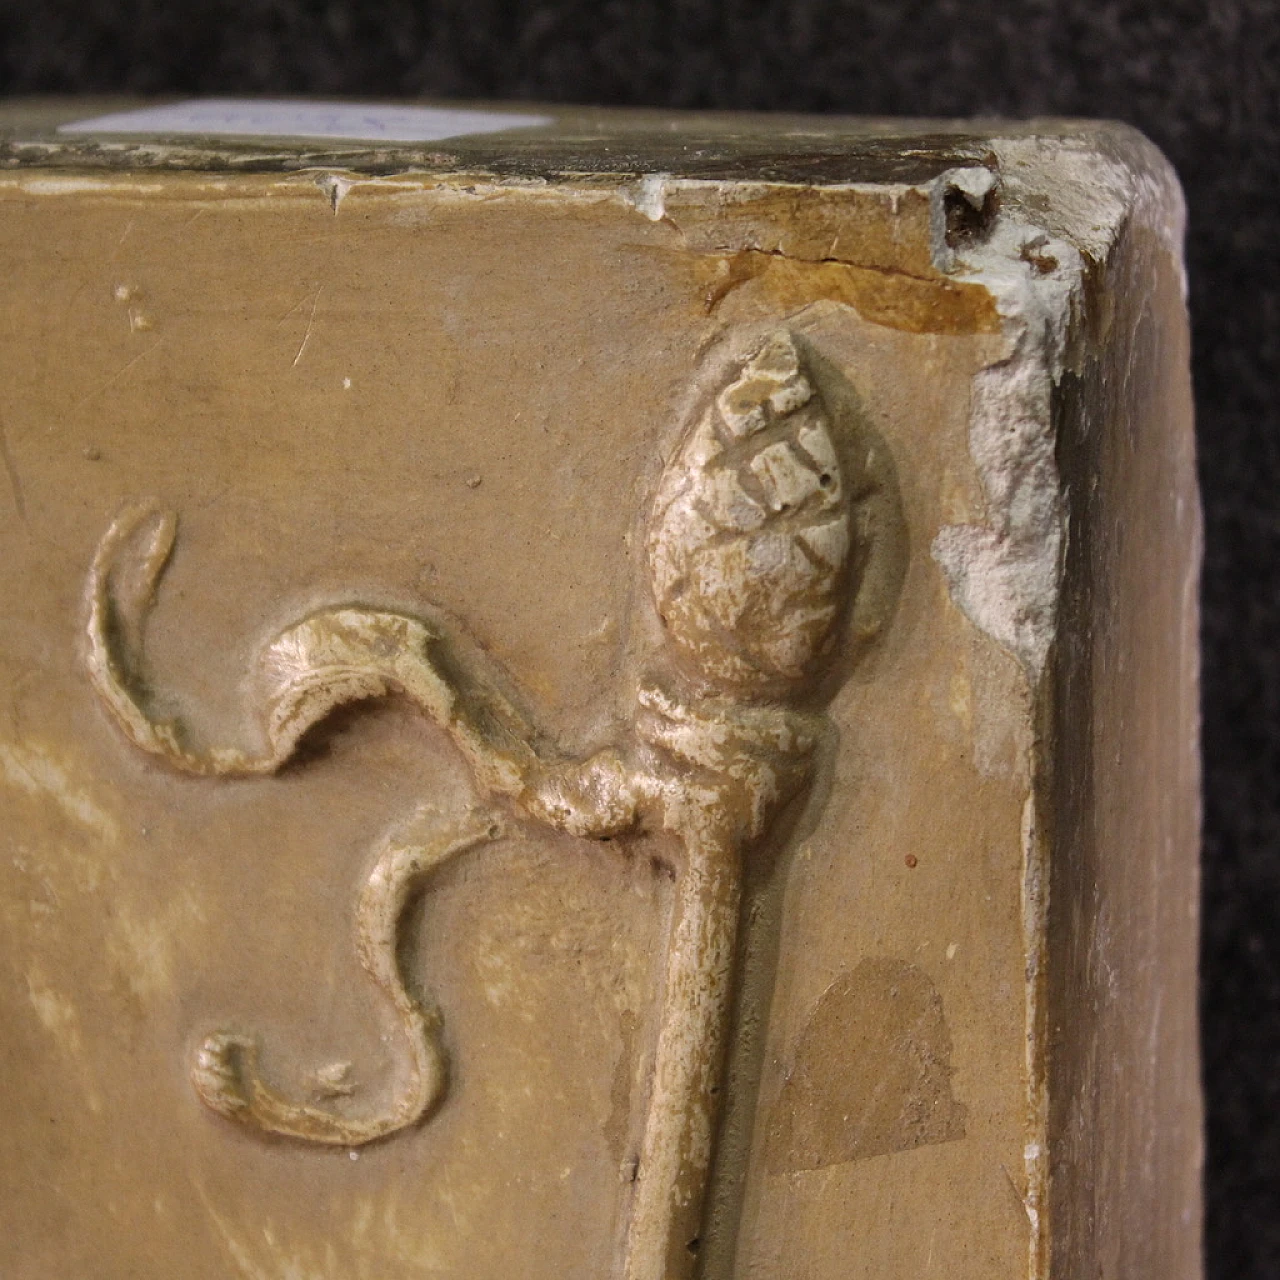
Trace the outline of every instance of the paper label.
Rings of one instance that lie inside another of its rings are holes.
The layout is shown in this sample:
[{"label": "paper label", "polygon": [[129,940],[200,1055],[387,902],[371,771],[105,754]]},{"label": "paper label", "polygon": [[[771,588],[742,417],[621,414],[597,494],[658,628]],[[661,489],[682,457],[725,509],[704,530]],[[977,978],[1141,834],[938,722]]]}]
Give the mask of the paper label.
[{"label": "paper label", "polygon": [[59,126],[59,133],[102,133],[239,137],[342,139],[373,142],[420,143],[552,124],[552,117],[530,114],[404,106],[274,100],[202,99],[84,119]]}]

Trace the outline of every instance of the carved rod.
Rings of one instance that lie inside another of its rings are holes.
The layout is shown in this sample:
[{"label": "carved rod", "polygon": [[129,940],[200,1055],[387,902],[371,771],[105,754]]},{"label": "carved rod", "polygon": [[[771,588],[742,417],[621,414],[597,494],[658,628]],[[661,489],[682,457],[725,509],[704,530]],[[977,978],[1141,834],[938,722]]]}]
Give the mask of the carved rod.
[{"label": "carved rod", "polygon": [[739,913],[740,883],[738,852],[730,840],[712,837],[686,843],[687,860],[677,880],[674,923],[668,949],[663,1009],[650,1096],[625,1247],[625,1280],[683,1275],[692,1267],[700,1247],[700,1219],[718,1109],[714,1104],[723,1067],[724,1037]]}]

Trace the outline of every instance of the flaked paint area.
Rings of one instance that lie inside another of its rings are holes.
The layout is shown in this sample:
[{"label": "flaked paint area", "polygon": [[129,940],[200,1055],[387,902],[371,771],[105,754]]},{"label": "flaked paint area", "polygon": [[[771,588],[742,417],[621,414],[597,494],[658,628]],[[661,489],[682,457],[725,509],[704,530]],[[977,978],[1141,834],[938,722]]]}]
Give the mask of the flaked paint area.
[{"label": "flaked paint area", "polygon": [[727,298],[743,288],[767,298],[770,307],[790,314],[820,299],[849,306],[870,323],[911,333],[967,334],[1000,332],[1000,319],[989,291],[979,284],[943,278],[925,279],[908,272],[838,260],[808,260],[756,249],[743,249],[735,252],[699,255],[695,260],[695,275],[703,294],[703,307],[709,315],[715,314]]}]

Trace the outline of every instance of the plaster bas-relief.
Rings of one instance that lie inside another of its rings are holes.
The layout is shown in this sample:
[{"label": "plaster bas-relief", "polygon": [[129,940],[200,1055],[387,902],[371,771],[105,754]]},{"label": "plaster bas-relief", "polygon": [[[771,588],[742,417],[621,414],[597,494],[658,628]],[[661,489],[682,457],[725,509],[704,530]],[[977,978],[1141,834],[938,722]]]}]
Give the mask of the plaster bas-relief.
[{"label": "plaster bas-relief", "polygon": [[642,528],[648,581],[635,617],[650,633],[649,651],[634,688],[629,726],[615,741],[578,757],[560,749],[504,672],[477,656],[459,625],[433,609],[420,615],[359,605],[319,608],[278,633],[260,652],[249,689],[261,744],[258,748],[207,746],[184,717],[166,715],[144,672],[143,637],[147,612],[174,547],[176,518],[148,503],[121,512],[98,547],[89,584],[88,672],[100,697],[132,744],[188,775],[228,778],[278,774],[337,709],[396,694],[446,733],[469,767],[482,803],[453,811],[430,800],[384,837],[354,910],[359,962],[396,1016],[406,1049],[403,1078],[383,1110],[369,1109],[342,1053],[314,1069],[312,1098],[294,1099],[271,1084],[260,1066],[257,1036],[221,1029],[201,1039],[190,1070],[195,1092],[211,1110],[262,1134],[351,1149],[389,1137],[429,1117],[449,1087],[440,1013],[406,967],[405,929],[416,900],[448,863],[501,839],[512,824],[616,843],[622,855],[645,837],[667,836],[666,873],[675,879],[666,960],[647,1081],[636,1091],[642,1115],[621,1226],[617,1274],[627,1280],[660,1280],[693,1273],[716,1134],[747,851],[776,844],[779,816],[803,798],[830,727],[822,711],[892,608],[906,548],[891,458],[860,419],[851,387],[796,326],[742,333],[707,363]]},{"label": "plaster bas-relief", "polygon": [[[705,256],[682,247],[684,230],[608,203],[560,207],[511,191],[457,205],[412,185],[356,184],[335,211],[307,178],[183,181],[183,199],[114,191],[0,200],[0,230],[22,299],[0,358],[11,392],[3,415],[24,498],[25,521],[0,502],[13,555],[0,580],[24,608],[1,619],[7,743],[26,768],[38,754],[110,824],[73,823],[54,794],[5,778],[17,865],[0,867],[19,983],[0,993],[14,1037],[0,1053],[22,1164],[0,1169],[5,1274],[137,1273],[342,1277],[599,1277],[614,1274],[636,1193],[681,853],[651,812],[610,841],[572,835],[482,783],[446,731],[397,693],[336,709],[278,770],[236,780],[184,771],[127,744],[93,688],[78,644],[87,568],[117,518],[102,564],[121,677],[152,721],[185,726],[184,750],[269,754],[265,653],[300,621],[355,608],[418,624],[512,710],[550,757],[584,762],[611,744],[630,765],[654,750],[635,729],[642,686],[687,707],[759,697],[699,673],[697,618],[661,628],[650,561],[656,500],[707,409],[770,337],[787,331],[829,414],[852,535],[832,653],[762,698],[821,722],[795,794],[742,850],[742,911],[718,1143],[700,1235],[676,1233],[678,1261],[707,1277],[791,1275],[998,1274],[1025,1251],[1026,1217],[1013,1189],[1023,1148],[1020,918],[1004,812],[1021,813],[1016,664],[954,608],[927,546],[941,524],[981,522],[983,494],[965,444],[971,376],[1001,350],[985,321],[971,332],[931,306],[909,325],[781,259],[708,305]],[[951,1097],[966,1110],[965,1137],[814,1168],[815,1148],[779,1172],[766,1159],[777,1100],[823,993],[868,957],[913,964],[937,988],[951,1039]],[[192,1087],[202,1047],[212,1048],[211,1095],[249,1081],[260,1111],[387,1125],[418,1104],[438,1062],[447,1072],[425,1120],[363,1144],[290,1139],[211,1111]],[[502,830],[405,882],[398,969],[382,984],[360,958],[367,884],[388,850],[443,851],[493,816]],[[56,217],[75,268],[18,251]],[[36,960],[40,1009],[74,1011],[79,1040],[49,1032],[25,978]],[[913,553],[877,554],[887,494]],[[165,540],[180,523],[157,591],[148,580]],[[917,289],[917,277],[874,272],[884,291]],[[952,1184],[975,1187],[973,1199],[940,1215]],[[117,293],[142,301],[151,328],[136,327]],[[894,460],[897,493],[864,482]],[[412,1034],[398,998],[418,1006],[427,1035]],[[687,490],[719,499],[710,473]],[[961,681],[970,715],[951,711]],[[45,358],[66,378],[37,377]]]},{"label": "plaster bas-relief", "polygon": [[[181,1276],[190,1280],[599,1280],[661,1268],[700,1280],[878,1280],[1199,1274],[1199,1146],[1194,1024],[1196,508],[1176,183],[1161,156],[1127,128],[1083,122],[912,125],[546,110],[554,125],[423,149],[58,135],[65,104],[0,109],[0,314],[0,593],[0,1077],[10,1158],[0,1161],[0,1271],[7,1280]],[[85,578],[92,563],[93,675],[84,659]],[[757,431],[751,382],[777,418]]]}]

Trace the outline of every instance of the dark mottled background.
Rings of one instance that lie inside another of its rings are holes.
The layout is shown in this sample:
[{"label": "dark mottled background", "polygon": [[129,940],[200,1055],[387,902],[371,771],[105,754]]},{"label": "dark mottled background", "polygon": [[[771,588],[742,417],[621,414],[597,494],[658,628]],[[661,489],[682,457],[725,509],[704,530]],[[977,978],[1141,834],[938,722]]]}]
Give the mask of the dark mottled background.
[{"label": "dark mottled background", "polygon": [[907,114],[1046,113],[1118,117],[1137,125],[1166,150],[1186,186],[1201,469],[1207,521],[1204,603],[1204,738],[1207,788],[1202,1006],[1209,1115],[1208,1252],[1212,1280],[1269,1280],[1280,1275],[1280,1123],[1280,773],[1280,634],[1280,441],[1275,400],[1280,341],[1280,5],[1267,0],[1126,0],[989,0],[984,5],[953,0],[557,0],[452,0],[419,4],[406,0],[134,0],[0,0],[0,92],[273,93],[466,96],[614,104]]}]

